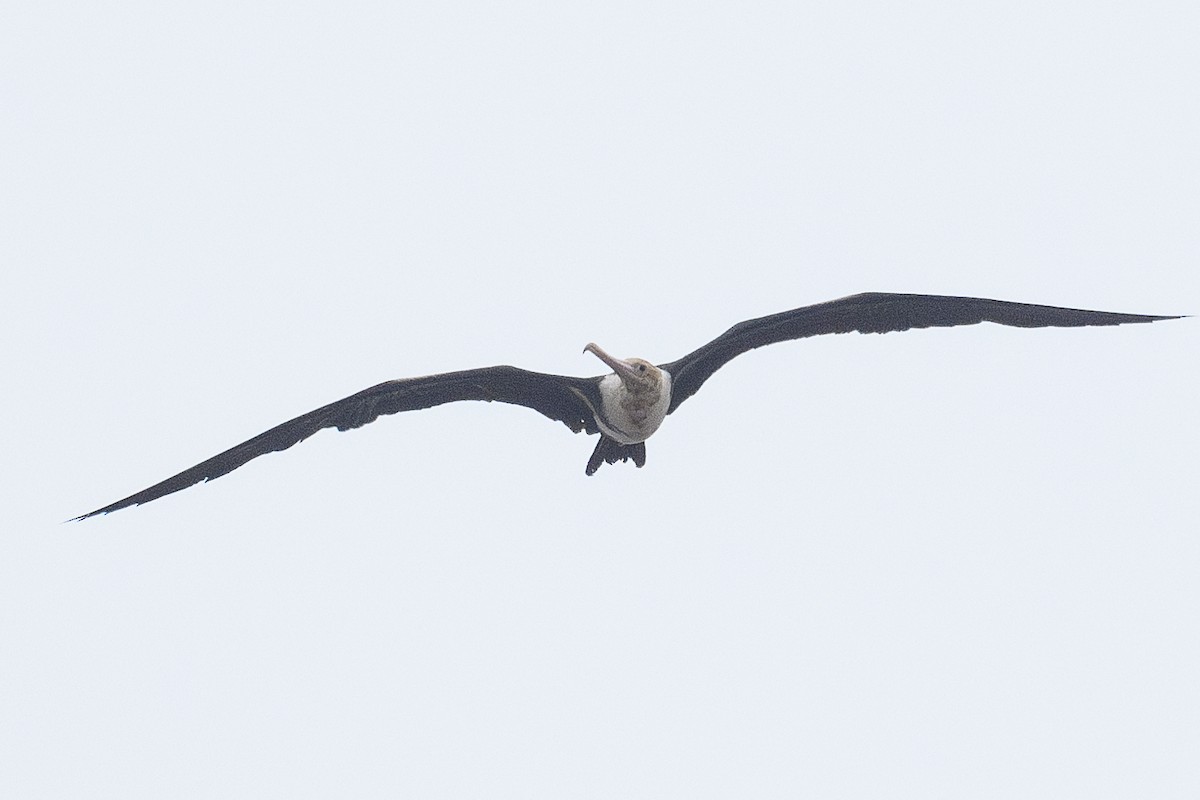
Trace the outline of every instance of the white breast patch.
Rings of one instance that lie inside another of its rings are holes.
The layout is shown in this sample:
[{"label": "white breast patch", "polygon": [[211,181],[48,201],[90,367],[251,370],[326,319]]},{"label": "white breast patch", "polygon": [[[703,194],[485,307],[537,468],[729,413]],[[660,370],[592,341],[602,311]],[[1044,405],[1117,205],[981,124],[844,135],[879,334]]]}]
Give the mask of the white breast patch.
[{"label": "white breast patch", "polygon": [[643,398],[632,398],[620,378],[614,374],[604,377],[599,385],[602,404],[601,413],[597,415],[597,424],[606,435],[622,444],[634,444],[645,441],[663,422],[670,404],[671,382],[669,373],[663,371],[661,390],[656,398],[646,398],[641,404],[635,401]]}]

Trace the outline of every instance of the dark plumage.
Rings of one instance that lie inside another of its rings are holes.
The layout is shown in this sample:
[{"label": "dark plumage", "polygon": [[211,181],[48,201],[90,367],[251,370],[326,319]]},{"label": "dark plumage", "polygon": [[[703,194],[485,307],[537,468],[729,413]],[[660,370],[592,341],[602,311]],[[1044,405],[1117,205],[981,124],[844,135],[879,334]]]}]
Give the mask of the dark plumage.
[{"label": "dark plumage", "polygon": [[537,373],[510,366],[498,366],[384,382],[286,422],[144,490],[74,519],[82,519],[146,502],[226,474],[261,455],[287,449],[324,428],[356,429],[382,416],[465,400],[493,401],[527,406],[575,431],[602,435],[585,471],[590,476],[603,464],[630,459],[640,468],[646,459],[644,440],[721,366],[743,352],[773,343],[831,333],[882,333],[929,327],[948,327],[988,322],[1017,327],[1071,327],[1116,325],[1179,318],[1082,310],[975,298],[908,294],[864,293],[739,323],[720,336],[678,360],[656,366],[639,359],[615,359],[592,344],[587,348],[615,370],[611,375],[582,378]]}]

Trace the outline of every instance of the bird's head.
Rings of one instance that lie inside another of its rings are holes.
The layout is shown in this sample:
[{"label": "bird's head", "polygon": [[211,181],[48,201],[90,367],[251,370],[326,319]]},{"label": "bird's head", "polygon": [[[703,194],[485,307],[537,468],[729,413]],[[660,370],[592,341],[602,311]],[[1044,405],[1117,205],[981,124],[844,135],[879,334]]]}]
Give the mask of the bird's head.
[{"label": "bird's head", "polygon": [[595,355],[612,369],[621,380],[628,391],[638,394],[648,391],[656,391],[662,385],[662,371],[652,363],[640,358],[620,359],[610,355],[597,345],[590,342],[583,350]]}]

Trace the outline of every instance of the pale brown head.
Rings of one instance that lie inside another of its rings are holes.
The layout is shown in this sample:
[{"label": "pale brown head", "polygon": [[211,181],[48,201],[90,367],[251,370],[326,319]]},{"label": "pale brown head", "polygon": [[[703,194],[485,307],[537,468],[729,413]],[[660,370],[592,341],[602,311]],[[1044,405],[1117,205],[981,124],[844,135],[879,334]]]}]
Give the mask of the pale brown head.
[{"label": "pale brown head", "polygon": [[639,358],[620,359],[610,355],[594,343],[589,343],[583,350],[595,355],[608,365],[621,380],[627,390],[633,394],[660,393],[662,385],[662,371],[649,361]]}]

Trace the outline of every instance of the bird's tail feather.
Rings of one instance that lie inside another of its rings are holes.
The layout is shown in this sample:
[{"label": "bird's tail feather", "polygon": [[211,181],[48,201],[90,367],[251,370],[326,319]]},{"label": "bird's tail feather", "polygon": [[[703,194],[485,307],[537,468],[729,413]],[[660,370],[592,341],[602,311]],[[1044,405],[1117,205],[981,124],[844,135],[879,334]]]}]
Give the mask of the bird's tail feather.
[{"label": "bird's tail feather", "polygon": [[603,463],[613,464],[619,461],[623,462],[632,459],[638,468],[644,466],[646,459],[645,442],[629,445],[623,445],[601,433],[600,439],[586,467],[586,475],[593,475]]}]

